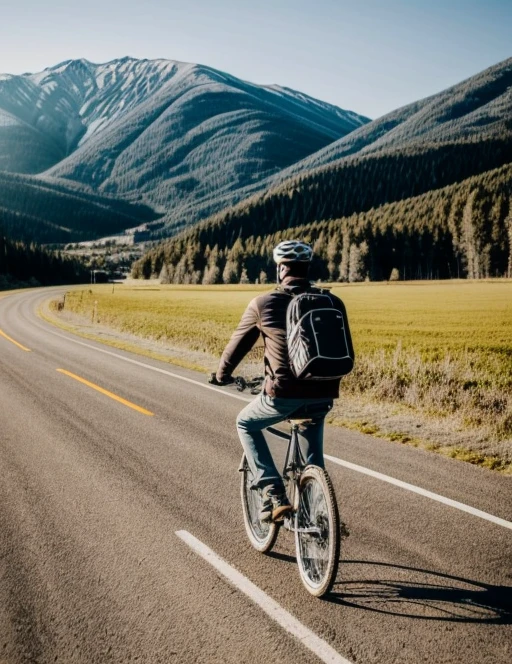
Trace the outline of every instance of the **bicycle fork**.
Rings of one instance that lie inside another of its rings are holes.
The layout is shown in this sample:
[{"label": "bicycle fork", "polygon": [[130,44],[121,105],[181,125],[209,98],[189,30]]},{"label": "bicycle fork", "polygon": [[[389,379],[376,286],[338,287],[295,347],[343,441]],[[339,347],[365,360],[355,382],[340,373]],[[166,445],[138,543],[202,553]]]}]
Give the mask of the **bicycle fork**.
[{"label": "bicycle fork", "polygon": [[291,428],[291,443],[288,448],[284,466],[283,476],[289,501],[293,508],[291,515],[284,518],[283,525],[289,531],[317,536],[321,536],[321,529],[315,526],[303,527],[297,527],[295,517],[299,509],[300,497],[300,492],[299,487],[300,483],[301,473],[305,466],[305,462],[298,440],[299,423],[293,422]]}]

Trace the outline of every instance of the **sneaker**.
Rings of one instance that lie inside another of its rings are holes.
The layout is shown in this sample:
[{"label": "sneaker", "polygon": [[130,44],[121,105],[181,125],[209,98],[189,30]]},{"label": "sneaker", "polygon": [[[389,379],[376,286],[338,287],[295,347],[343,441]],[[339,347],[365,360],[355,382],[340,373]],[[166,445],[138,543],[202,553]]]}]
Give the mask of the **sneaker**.
[{"label": "sneaker", "polygon": [[275,522],[282,521],[284,518],[292,509],[283,486],[275,485],[266,485],[262,490],[262,505],[260,511],[260,521],[265,522],[273,521]]}]

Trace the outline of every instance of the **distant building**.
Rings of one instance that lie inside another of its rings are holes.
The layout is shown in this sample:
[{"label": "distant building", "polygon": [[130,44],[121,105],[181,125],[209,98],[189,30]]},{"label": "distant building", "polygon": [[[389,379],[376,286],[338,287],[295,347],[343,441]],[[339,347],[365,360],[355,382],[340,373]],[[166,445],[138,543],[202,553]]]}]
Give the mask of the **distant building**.
[{"label": "distant building", "polygon": [[91,270],[91,283],[107,283],[109,280],[109,273],[108,273],[104,270]]}]

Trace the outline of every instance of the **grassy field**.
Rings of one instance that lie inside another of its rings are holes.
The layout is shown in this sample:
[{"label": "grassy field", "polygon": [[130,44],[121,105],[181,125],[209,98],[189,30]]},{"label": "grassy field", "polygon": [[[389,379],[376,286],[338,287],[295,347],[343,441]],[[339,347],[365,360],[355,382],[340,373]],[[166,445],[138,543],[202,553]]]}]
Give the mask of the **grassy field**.
[{"label": "grassy field", "polygon": [[[344,300],[348,310],[357,358],[355,371],[342,383],[345,402],[358,403],[358,413],[350,419],[341,399],[333,417],[337,422],[411,444],[426,443],[429,447],[481,464],[503,469],[511,466],[512,458],[512,281],[464,282],[380,283],[379,284],[335,285],[333,291]],[[220,355],[249,300],[256,295],[267,290],[269,286],[141,286],[119,285],[105,285],[68,292],[65,302],[65,311],[114,329],[192,352],[204,355],[203,368],[211,368],[212,359]],[[443,442],[441,422],[451,433]],[[252,359],[257,359],[259,351],[254,351]],[[412,429],[422,428],[421,436]]]}]

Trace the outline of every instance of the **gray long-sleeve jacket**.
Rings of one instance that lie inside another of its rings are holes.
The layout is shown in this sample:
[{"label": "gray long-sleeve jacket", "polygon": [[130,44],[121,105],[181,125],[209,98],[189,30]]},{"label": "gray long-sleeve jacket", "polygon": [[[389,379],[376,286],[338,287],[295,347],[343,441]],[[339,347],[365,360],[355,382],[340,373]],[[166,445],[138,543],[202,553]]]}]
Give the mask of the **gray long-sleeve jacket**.
[{"label": "gray long-sleeve jacket", "polygon": [[[264,345],[265,383],[265,392],[272,397],[287,398],[338,398],[340,379],[316,381],[296,379],[290,369],[286,337],[286,311],[293,295],[303,292],[311,287],[307,279],[292,277],[285,277],[281,288],[254,298],[247,307],[236,330],[233,334],[222,355],[216,377],[220,382],[232,375],[237,366],[257,342],[261,333]],[[332,295],[339,303],[344,310],[344,304]]]}]

